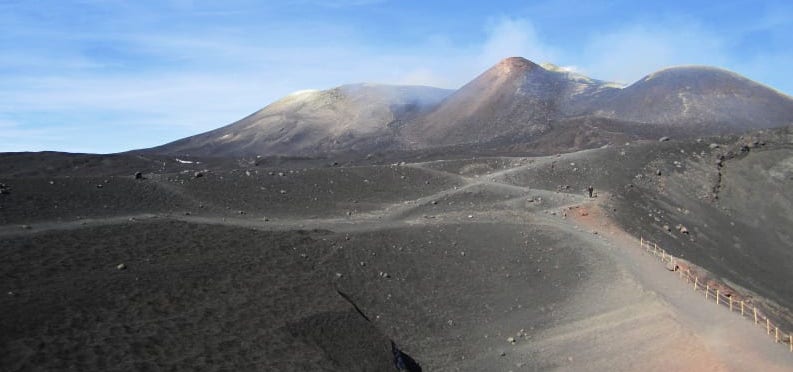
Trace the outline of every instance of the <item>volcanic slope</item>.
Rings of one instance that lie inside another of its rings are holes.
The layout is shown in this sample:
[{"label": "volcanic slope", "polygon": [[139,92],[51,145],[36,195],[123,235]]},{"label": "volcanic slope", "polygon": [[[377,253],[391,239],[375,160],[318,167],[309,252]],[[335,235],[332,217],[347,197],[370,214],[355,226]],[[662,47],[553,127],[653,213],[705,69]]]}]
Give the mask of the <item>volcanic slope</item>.
[{"label": "volcanic slope", "polygon": [[344,150],[364,153],[397,147],[398,142],[393,133],[401,125],[438,103],[452,91],[442,89],[418,86],[394,86],[374,84],[357,84],[342,86],[324,91],[302,91],[294,93],[235,123],[206,133],[176,141],[145,152],[187,154],[199,156],[276,155],[294,155],[307,156]]},{"label": "volcanic slope", "polygon": [[[697,141],[641,142],[556,156],[479,158],[351,167],[274,168],[241,161],[233,170],[214,166],[209,158],[199,165],[169,161],[166,172],[146,172],[140,180],[121,175],[97,189],[94,180],[123,168],[115,158],[112,169],[94,168],[89,180],[69,184],[109,198],[107,209],[78,192],[73,205],[83,202],[79,219],[60,206],[63,218],[24,212],[17,206],[35,198],[41,208],[61,197],[61,190],[50,189],[71,171],[63,168],[58,174],[2,175],[6,191],[0,198],[5,221],[0,229],[0,308],[0,342],[2,370],[41,368],[96,370],[142,368],[189,370],[200,368],[324,370],[390,370],[413,359],[426,370],[648,369],[741,370],[790,370],[793,355],[746,319],[708,301],[638,247],[637,235],[650,237],[712,277],[732,284],[781,324],[790,309],[783,300],[791,272],[786,252],[769,239],[762,244],[729,244],[731,221],[753,236],[785,232],[773,219],[782,211],[762,203],[743,221],[723,208],[740,208],[747,182],[767,173],[772,179],[753,185],[771,188],[785,185],[792,139],[787,129],[740,138],[728,137]],[[138,195],[127,192],[126,182],[150,185],[145,194],[177,195],[190,204],[165,210],[125,207]],[[743,263],[746,254],[777,261],[774,267]],[[667,232],[661,224],[685,223],[691,233]],[[718,199],[709,183],[721,171]],[[582,189],[593,183],[598,197],[586,198]],[[321,200],[333,192],[339,203]],[[764,224],[748,221],[765,213]]]},{"label": "volcanic slope", "polygon": [[598,103],[598,108],[592,107],[595,115],[641,124],[668,126],[676,132],[687,132],[697,134],[738,132],[755,129],[779,127],[793,123],[791,97],[732,72],[718,68],[702,66],[680,66],[661,70],[645,77]]},{"label": "volcanic slope", "polygon": [[539,65],[520,57],[511,57],[500,62],[456,91],[425,87],[393,86],[367,84],[347,85],[324,91],[305,91],[290,95],[231,125],[136,153],[214,156],[326,156],[330,154],[381,154],[420,149],[469,154],[474,151],[510,148],[514,151],[530,151],[543,154],[573,151],[632,140],[672,136],[689,139],[694,136],[745,132],[751,130],[786,126],[793,122],[793,98],[731,72],[713,67],[691,66],[669,68],[651,74],[628,86],[593,79],[550,64]]},{"label": "volcanic slope", "polygon": [[579,110],[582,105],[594,107],[596,103],[588,101],[615,93],[620,85],[587,78],[583,76],[563,71],[553,65],[545,65],[547,69],[524,58],[512,57],[500,62],[455,92],[428,114],[417,119],[415,123],[405,127],[404,132],[411,142],[424,146],[430,146],[488,142],[498,138],[512,137],[525,138],[540,135],[551,130],[555,121]]}]

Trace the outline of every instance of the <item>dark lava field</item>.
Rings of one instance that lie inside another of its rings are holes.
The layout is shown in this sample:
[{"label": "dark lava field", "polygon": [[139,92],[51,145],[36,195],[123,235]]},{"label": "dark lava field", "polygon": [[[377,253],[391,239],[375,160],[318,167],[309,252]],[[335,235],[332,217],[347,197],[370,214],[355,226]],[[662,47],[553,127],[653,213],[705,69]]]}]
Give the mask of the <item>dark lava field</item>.
[{"label": "dark lava field", "polygon": [[0,155],[0,370],[147,371],[298,371],[749,370],[791,370],[793,354],[748,320],[710,302],[639,247],[639,238],[650,239],[723,288],[757,306],[787,334],[793,327],[793,127],[728,136],[634,141],[574,152],[537,156],[506,147],[474,155],[419,152],[370,158],[201,158],[138,154],[92,155],[53,153],[10,153]]}]

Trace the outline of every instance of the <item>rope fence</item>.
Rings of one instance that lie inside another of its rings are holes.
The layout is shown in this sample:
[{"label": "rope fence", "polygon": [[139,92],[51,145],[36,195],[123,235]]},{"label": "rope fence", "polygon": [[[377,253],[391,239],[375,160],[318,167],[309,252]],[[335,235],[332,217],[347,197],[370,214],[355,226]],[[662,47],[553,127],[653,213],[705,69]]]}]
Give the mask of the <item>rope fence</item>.
[{"label": "rope fence", "polygon": [[681,280],[685,280],[695,291],[703,293],[705,300],[714,302],[718,305],[722,305],[730,311],[738,314],[742,317],[754,322],[758,326],[763,328],[770,337],[774,338],[776,343],[788,344],[790,351],[793,352],[793,332],[784,332],[776,325],[756,307],[750,302],[741,299],[733,298],[733,291],[724,291],[721,287],[727,288],[726,286],[710,281],[701,281],[692,271],[687,268],[684,271],[678,264],[678,259],[667,252],[656,244],[645,240],[641,236],[640,243],[642,249],[659,258],[663,263],[667,264],[667,268],[671,271],[678,272]]}]

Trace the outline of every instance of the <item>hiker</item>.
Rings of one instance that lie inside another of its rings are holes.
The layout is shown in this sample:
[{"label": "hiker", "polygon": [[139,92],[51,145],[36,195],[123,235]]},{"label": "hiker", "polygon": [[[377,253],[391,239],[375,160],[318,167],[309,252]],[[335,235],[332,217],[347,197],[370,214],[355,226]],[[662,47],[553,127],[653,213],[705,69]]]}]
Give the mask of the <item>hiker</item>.
[{"label": "hiker", "polygon": [[593,186],[589,185],[587,188],[588,194],[590,199],[591,198],[593,197],[593,193],[594,189]]}]

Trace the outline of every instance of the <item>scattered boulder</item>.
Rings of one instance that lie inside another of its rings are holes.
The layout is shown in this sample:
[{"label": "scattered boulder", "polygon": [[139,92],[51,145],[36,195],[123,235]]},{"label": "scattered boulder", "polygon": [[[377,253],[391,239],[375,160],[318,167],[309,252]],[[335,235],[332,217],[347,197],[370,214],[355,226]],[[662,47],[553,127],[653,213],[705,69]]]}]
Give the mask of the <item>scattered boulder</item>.
[{"label": "scattered boulder", "polygon": [[204,176],[205,175],[201,172],[195,172],[194,174],[194,178],[200,178]]},{"label": "scattered boulder", "polygon": [[510,344],[514,344],[516,343],[516,339],[513,337],[508,337],[507,340]]},{"label": "scattered boulder", "polygon": [[670,137],[665,136],[660,138],[659,137],[659,142],[665,142],[670,140]]},{"label": "scattered boulder", "polygon": [[720,145],[715,143],[710,143],[709,146],[710,149],[716,149],[720,147]]},{"label": "scattered boulder", "polygon": [[134,175],[135,180],[143,180],[144,178],[142,172],[136,172]]},{"label": "scattered boulder", "polygon": [[124,270],[128,267],[123,263],[121,263],[116,266],[117,271],[118,270]]},{"label": "scattered boulder", "polygon": [[96,187],[98,189],[102,189],[103,187],[103,185],[101,184],[97,184]]}]

